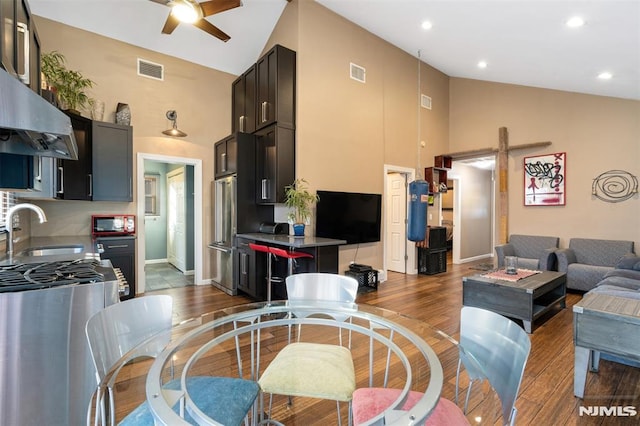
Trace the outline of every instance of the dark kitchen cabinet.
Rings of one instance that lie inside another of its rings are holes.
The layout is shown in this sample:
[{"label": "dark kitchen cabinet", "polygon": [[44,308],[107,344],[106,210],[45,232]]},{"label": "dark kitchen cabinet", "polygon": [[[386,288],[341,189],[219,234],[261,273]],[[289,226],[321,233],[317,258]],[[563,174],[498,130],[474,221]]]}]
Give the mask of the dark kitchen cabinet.
[{"label": "dark kitchen cabinet", "polygon": [[57,197],[68,200],[91,200],[92,158],[91,144],[92,136],[92,125],[90,119],[73,114],[68,113],[73,129],[78,151],[78,160],[58,160]]},{"label": "dark kitchen cabinet", "polygon": [[96,239],[96,244],[101,244],[104,251],[100,255],[101,259],[106,259],[110,260],[113,266],[120,269],[126,280],[129,286],[129,295],[125,296],[121,296],[121,301],[135,297],[136,290],[135,269],[135,236],[126,237],[102,237]]},{"label": "dark kitchen cabinet", "polygon": [[257,139],[256,144],[256,203],[261,204],[268,204],[283,203],[285,198],[285,186],[290,185],[295,180],[295,145],[294,130],[277,125],[273,125],[256,132]]},{"label": "dark kitchen cabinet", "polygon": [[236,137],[232,135],[214,144],[215,162],[215,178],[223,177],[237,172],[237,158],[238,150]]},{"label": "dark kitchen cabinet", "polygon": [[26,0],[0,0],[0,58],[2,62],[2,67],[10,74],[17,78],[36,92],[40,94],[40,42],[35,25],[33,21],[29,6]]},{"label": "dark kitchen cabinet", "polygon": [[16,0],[0,0],[0,58],[2,63],[2,67],[11,75],[16,76],[15,65],[15,53],[16,29],[15,22]]},{"label": "dark kitchen cabinet", "polygon": [[[0,0],[0,58],[3,68],[37,93],[40,93],[40,42],[28,4],[25,0]],[[0,187],[7,189],[34,189],[34,157],[10,154],[0,154]]]},{"label": "dark kitchen cabinet", "polygon": [[117,201],[132,201],[132,127],[95,121],[68,112],[74,132],[78,148],[78,160],[58,160],[58,187],[57,194],[59,198],[70,200]]},{"label": "dark kitchen cabinet", "polygon": [[133,201],[133,184],[132,165],[133,161],[132,142],[132,127],[107,122],[93,121],[92,136],[92,169],[93,179],[92,200],[97,201],[120,201],[129,202]]},{"label": "dark kitchen cabinet", "polygon": [[256,128],[256,67],[254,65],[246,71],[237,79],[232,84],[232,133],[236,132],[253,133]]},{"label": "dark kitchen cabinet", "polygon": [[14,154],[2,153],[0,156],[0,190],[5,189],[32,189],[34,186],[34,164],[33,157]]},{"label": "dark kitchen cabinet", "polygon": [[237,257],[236,261],[237,263],[235,270],[237,275],[236,279],[238,290],[239,290],[255,299],[261,299],[261,295],[259,291],[256,273],[257,273],[256,253],[249,246],[250,243],[255,243],[255,241],[242,238],[237,238]]},{"label": "dark kitchen cabinet", "polygon": [[275,123],[282,127],[295,128],[295,98],[296,76],[296,52],[277,44],[272,49],[259,59],[256,65],[257,72],[256,129],[260,129]]}]

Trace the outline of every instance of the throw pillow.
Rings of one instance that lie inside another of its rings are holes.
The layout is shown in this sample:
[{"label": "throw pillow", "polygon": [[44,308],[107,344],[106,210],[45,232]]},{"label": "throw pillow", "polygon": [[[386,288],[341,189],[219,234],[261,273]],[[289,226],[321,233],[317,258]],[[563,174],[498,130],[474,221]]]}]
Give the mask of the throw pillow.
[{"label": "throw pillow", "polygon": [[635,269],[636,265],[636,264],[640,263],[640,259],[638,256],[632,255],[625,255],[620,259],[616,265],[617,270],[618,269]]}]

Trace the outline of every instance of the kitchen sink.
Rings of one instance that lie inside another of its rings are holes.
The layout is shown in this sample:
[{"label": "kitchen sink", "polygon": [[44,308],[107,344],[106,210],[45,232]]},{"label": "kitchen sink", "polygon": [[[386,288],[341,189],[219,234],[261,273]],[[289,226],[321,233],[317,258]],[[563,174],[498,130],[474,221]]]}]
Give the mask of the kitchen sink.
[{"label": "kitchen sink", "polygon": [[66,255],[73,254],[78,254],[84,251],[84,245],[62,245],[60,246],[53,246],[33,247],[26,250],[21,253],[21,255],[33,257],[46,256]]}]

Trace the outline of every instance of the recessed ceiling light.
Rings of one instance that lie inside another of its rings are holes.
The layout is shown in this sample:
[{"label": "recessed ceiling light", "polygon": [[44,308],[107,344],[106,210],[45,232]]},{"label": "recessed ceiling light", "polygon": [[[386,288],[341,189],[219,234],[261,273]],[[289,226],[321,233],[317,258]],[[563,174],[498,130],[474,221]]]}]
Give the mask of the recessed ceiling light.
[{"label": "recessed ceiling light", "polygon": [[571,28],[577,28],[583,26],[585,23],[584,19],[578,16],[574,16],[566,21],[566,25]]},{"label": "recessed ceiling light", "polygon": [[431,22],[429,21],[423,21],[421,25],[421,27],[425,30],[430,30],[432,27],[433,26]]},{"label": "recessed ceiling light", "polygon": [[609,72],[603,72],[598,75],[598,78],[604,80],[608,80],[612,78],[614,76]]},{"label": "recessed ceiling light", "polygon": [[481,61],[479,62],[478,62],[477,66],[482,69],[487,68],[488,65],[486,61]]}]

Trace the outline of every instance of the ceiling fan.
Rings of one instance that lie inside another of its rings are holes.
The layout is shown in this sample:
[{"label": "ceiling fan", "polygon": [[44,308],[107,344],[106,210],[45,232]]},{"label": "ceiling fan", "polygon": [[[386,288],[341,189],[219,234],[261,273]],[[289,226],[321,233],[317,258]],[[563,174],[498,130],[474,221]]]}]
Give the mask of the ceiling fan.
[{"label": "ceiling fan", "polygon": [[241,0],[214,0],[204,1],[199,3],[194,0],[150,0],[150,1],[170,7],[171,11],[166,21],[162,30],[162,34],[171,34],[180,22],[190,23],[213,36],[225,42],[229,40],[230,36],[225,33],[204,18],[209,16],[241,6]]}]

